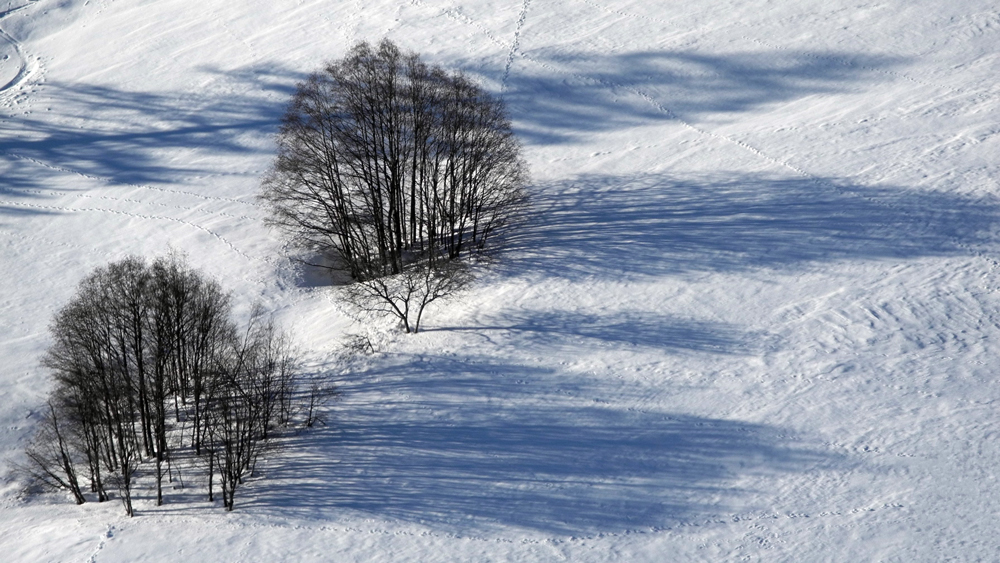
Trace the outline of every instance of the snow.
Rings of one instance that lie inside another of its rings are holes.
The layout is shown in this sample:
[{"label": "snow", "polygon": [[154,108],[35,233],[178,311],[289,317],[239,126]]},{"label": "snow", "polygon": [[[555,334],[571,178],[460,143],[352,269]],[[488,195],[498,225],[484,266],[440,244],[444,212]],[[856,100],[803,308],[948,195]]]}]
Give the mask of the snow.
[{"label": "snow", "polygon": [[[8,561],[379,561],[990,560],[1000,551],[995,468],[1000,466],[996,416],[1000,298],[998,294],[1000,99],[997,82],[1000,12],[987,0],[870,1],[706,0],[696,3],[595,0],[380,0],[325,2],[311,0],[10,0],[0,6],[0,552]],[[273,153],[272,135],[296,82],[361,39],[384,38],[465,73],[506,100],[533,176],[531,220],[500,263],[469,292],[430,310],[421,335],[403,336],[384,324],[359,325],[337,308],[334,291],[290,266],[253,196]],[[119,503],[75,505],[57,495],[25,499],[13,466],[31,433],[51,384],[38,362],[48,344],[47,323],[92,268],[131,253],[160,256],[172,248],[234,291],[242,311],[259,299],[293,332],[311,376],[337,383],[343,395],[326,413],[329,425],[293,435],[237,497],[234,514],[202,501],[197,487],[169,491],[164,507],[154,507],[152,490],[138,491],[137,518],[126,519]],[[378,352],[344,363],[339,350],[350,334],[369,334]]]}]

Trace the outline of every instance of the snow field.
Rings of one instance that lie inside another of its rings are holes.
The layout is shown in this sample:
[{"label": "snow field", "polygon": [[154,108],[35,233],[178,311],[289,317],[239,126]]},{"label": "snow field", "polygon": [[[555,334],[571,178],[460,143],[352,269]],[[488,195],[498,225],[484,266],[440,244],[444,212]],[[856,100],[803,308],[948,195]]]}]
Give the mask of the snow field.
[{"label": "snow field", "polygon": [[[708,1],[695,4],[589,0],[257,1],[39,0],[0,6],[0,484],[0,550],[16,561],[420,560],[439,561],[885,560],[889,561],[990,560],[996,553],[997,382],[998,89],[995,79],[1000,16],[991,2]],[[270,138],[296,82],[359,40],[383,37],[469,75],[506,99],[532,171],[533,216],[501,263],[470,292],[429,312],[425,333],[410,337],[354,324],[337,309],[331,288],[315,285],[289,265],[253,196],[273,151]],[[138,518],[125,520],[117,503],[76,506],[54,497],[24,501],[10,464],[25,445],[49,386],[37,362],[47,345],[47,324],[89,270],[130,253],[156,256],[173,247],[233,291],[242,308],[260,298],[293,333],[306,356],[309,374],[334,380],[345,394],[328,412],[329,425],[288,438],[283,455],[268,460],[261,479],[250,482],[232,515],[197,501],[195,489],[177,490],[160,509],[139,491]],[[336,355],[346,333],[369,333],[379,352],[343,365]]]}]

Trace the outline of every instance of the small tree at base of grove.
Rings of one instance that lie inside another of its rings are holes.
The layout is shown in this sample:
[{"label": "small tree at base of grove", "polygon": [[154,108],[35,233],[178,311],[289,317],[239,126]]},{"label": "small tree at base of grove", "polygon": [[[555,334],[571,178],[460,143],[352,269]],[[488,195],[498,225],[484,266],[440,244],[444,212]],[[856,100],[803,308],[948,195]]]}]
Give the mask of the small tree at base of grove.
[{"label": "small tree at base of grove", "polygon": [[467,261],[489,257],[525,206],[527,171],[503,103],[462,75],[428,65],[385,39],[376,48],[367,43],[357,44],[344,59],[332,62],[300,84],[286,112],[277,139],[277,157],[262,183],[261,198],[272,210],[268,223],[281,229],[295,246],[307,253],[336,258],[337,267],[349,273],[353,283],[343,294],[350,303],[364,311],[396,316],[406,332],[418,332],[425,306],[465,288],[472,279]]}]

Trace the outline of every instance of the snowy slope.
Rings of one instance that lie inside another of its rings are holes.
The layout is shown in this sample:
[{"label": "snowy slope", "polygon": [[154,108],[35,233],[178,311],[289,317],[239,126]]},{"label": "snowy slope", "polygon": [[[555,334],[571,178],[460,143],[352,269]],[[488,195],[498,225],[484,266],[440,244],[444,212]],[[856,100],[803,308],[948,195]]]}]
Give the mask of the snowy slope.
[{"label": "snowy slope", "polygon": [[[5,561],[341,560],[345,561],[990,560],[1000,553],[997,420],[1000,299],[998,288],[1000,145],[1000,11],[988,0],[869,1],[707,0],[698,3],[597,0],[366,0],[10,0],[0,8],[0,544]],[[425,333],[409,337],[353,324],[334,305],[333,292],[290,267],[253,196],[273,150],[270,136],[297,81],[359,40],[386,38],[469,75],[506,100],[532,170],[533,218],[502,263],[468,294],[430,312]],[[232,515],[201,502],[197,488],[176,490],[159,509],[140,491],[137,519],[125,519],[118,503],[74,505],[58,497],[24,500],[11,466],[31,432],[49,385],[39,365],[50,318],[92,268],[131,253],[157,256],[174,247],[234,291],[241,308],[260,298],[296,336],[312,374],[327,377],[345,391],[327,426],[294,437],[247,488]],[[335,355],[346,334],[369,331],[379,352],[344,366]]]}]

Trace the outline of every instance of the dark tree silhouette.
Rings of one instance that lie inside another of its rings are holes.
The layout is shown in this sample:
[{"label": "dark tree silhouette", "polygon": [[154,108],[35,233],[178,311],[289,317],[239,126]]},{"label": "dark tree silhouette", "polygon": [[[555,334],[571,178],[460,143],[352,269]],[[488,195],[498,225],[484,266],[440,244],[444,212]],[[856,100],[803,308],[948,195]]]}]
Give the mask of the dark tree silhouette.
[{"label": "dark tree silhouette", "polygon": [[79,483],[71,436],[66,435],[66,429],[59,420],[52,398],[46,405],[47,409],[42,419],[40,428],[27,448],[26,453],[29,463],[26,467],[27,472],[38,482],[48,487],[70,491],[78,505],[86,501]]},{"label": "dark tree silhouette", "polygon": [[287,110],[277,138],[278,151],[273,166],[264,179],[260,198],[271,207],[270,224],[282,229],[293,244],[310,253],[331,257],[362,287],[346,295],[364,309],[386,312],[399,318],[407,332],[417,332],[424,306],[462,288],[471,279],[468,270],[448,265],[459,258],[481,258],[496,248],[503,228],[508,227],[525,203],[526,168],[503,104],[461,74],[426,65],[415,54],[402,52],[392,43],[384,40],[376,48],[364,42],[354,47],[344,59],[332,62],[300,84]]},{"label": "dark tree silhouette", "polygon": [[105,484],[115,485],[128,515],[133,515],[132,492],[136,471],[146,459],[155,462],[156,504],[163,504],[163,477],[169,473],[171,448],[183,445],[182,421],[192,421],[188,439],[195,452],[208,458],[210,499],[213,473],[221,471],[225,507],[231,511],[236,485],[253,468],[274,428],[289,423],[296,367],[289,342],[258,306],[242,336],[230,317],[230,298],[216,284],[173,257],[157,259],[151,266],[133,256],[98,269],[83,281],[74,299],[58,312],[50,328],[54,342],[42,362],[55,377],[55,388],[41,426],[27,450],[28,472],[41,484],[70,491],[78,504],[87,500],[80,486],[81,468],[89,475],[90,489],[101,501],[109,499]]}]

